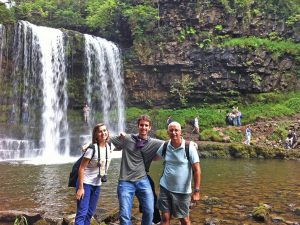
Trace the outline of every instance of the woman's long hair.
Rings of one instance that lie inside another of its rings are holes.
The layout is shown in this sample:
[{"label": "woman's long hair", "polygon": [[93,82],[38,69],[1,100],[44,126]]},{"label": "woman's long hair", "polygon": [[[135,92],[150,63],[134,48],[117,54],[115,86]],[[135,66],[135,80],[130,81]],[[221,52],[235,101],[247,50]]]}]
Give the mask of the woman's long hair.
[{"label": "woman's long hair", "polygon": [[[93,144],[98,143],[98,132],[100,127],[105,126],[107,126],[103,123],[98,123],[98,125],[97,123],[93,129],[92,138],[92,142]],[[106,140],[105,139],[106,143],[109,137],[109,132],[107,131],[108,132],[108,136]]]}]

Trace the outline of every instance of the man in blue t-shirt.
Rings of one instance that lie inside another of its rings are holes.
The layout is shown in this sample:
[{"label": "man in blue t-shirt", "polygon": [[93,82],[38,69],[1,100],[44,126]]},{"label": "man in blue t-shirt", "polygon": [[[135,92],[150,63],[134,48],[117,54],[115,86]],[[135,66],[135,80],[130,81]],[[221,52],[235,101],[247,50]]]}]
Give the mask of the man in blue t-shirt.
[{"label": "man in blue t-shirt", "polygon": [[[200,200],[200,179],[201,175],[200,162],[195,143],[191,142],[189,144],[189,156],[187,156],[185,149],[185,141],[182,137],[181,127],[178,122],[171,122],[168,127],[168,132],[170,140],[167,146],[165,154],[163,152],[163,145],[158,149],[157,155],[161,157],[165,160],[165,165],[163,175],[160,180],[160,192],[158,202],[158,207],[162,214],[162,225],[169,224],[171,217],[179,218],[182,225],[190,225],[189,212],[190,201],[194,202]],[[194,177],[194,190],[192,191],[191,185],[192,177]]]}]

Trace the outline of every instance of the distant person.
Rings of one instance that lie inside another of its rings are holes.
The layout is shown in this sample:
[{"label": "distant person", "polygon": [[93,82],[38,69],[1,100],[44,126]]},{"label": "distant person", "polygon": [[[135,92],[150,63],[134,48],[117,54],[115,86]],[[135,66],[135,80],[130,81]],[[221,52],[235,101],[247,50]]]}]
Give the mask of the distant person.
[{"label": "distant person", "polygon": [[292,133],[294,133],[293,142],[292,148],[294,149],[295,148],[300,144],[300,141],[295,132]]},{"label": "distant person", "polygon": [[107,142],[109,137],[109,133],[106,127],[103,123],[99,123],[93,128],[92,139],[92,144],[94,145],[95,151],[91,148],[87,148],[85,151],[83,159],[82,159],[78,173],[78,178],[76,188],[77,210],[75,220],[75,225],[89,225],[92,217],[95,213],[97,205],[101,190],[100,188],[104,174],[102,171],[107,171],[111,157],[111,148]]},{"label": "distant person", "polygon": [[193,125],[194,127],[192,131],[192,132],[196,132],[198,135],[199,131],[199,124],[198,117],[195,117]]},{"label": "distant person", "polygon": [[[189,156],[186,155],[186,141],[182,138],[181,125],[177,122],[171,122],[168,127],[168,133],[170,138],[163,155],[164,144],[160,147],[157,153],[158,156],[164,159],[164,167],[163,174],[160,180],[160,192],[158,200],[158,206],[162,216],[162,220],[161,225],[169,225],[172,217],[179,218],[181,225],[190,225],[189,212],[190,202],[195,202],[200,200],[200,185],[201,173],[199,156],[197,151],[193,142],[188,143],[189,149]],[[194,187],[192,191],[192,176],[194,179]]]},{"label": "distant person", "polygon": [[232,116],[231,114],[233,125],[234,126],[238,126],[238,116],[239,112],[238,107],[233,107],[232,112]]},{"label": "distant person", "polygon": [[242,113],[238,110],[236,114],[237,122],[237,126],[241,126],[241,123]]},{"label": "distant person", "polygon": [[84,121],[86,123],[88,123],[89,119],[90,108],[86,103],[83,109]]},{"label": "distant person", "polygon": [[251,139],[251,132],[250,125],[248,125],[245,131],[245,135],[246,139],[245,143],[246,145],[250,145]]},{"label": "distant person", "polygon": [[230,112],[229,111],[226,115],[225,120],[227,126],[233,126],[233,114]]},{"label": "distant person", "polygon": [[288,133],[286,140],[286,148],[289,149],[293,148],[293,145],[296,143],[297,139],[295,132],[291,130],[289,130]]},{"label": "distant person", "polygon": [[27,123],[29,122],[29,107],[28,103],[24,102],[22,106],[22,122],[26,124]]},{"label": "distant person", "polygon": [[173,122],[172,116],[170,114],[167,119],[167,126],[172,122]]}]

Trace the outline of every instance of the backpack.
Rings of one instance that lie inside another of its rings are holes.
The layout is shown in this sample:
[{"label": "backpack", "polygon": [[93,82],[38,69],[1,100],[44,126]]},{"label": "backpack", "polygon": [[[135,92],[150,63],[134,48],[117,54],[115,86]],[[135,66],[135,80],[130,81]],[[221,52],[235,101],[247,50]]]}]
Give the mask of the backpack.
[{"label": "backpack", "polygon": [[[81,162],[85,154],[85,151],[80,158],[75,162],[70,173],[68,183],[68,187],[76,187],[76,183],[78,178],[78,173]],[[90,160],[91,162],[91,160],[94,156],[95,152],[95,146],[91,144],[88,148],[92,148],[93,150],[92,156]]]},{"label": "backpack", "polygon": [[[190,163],[189,151],[189,147],[190,141],[185,141],[185,153],[188,160]],[[162,157],[165,157],[168,143],[168,141],[166,141],[163,146],[162,153]]]}]

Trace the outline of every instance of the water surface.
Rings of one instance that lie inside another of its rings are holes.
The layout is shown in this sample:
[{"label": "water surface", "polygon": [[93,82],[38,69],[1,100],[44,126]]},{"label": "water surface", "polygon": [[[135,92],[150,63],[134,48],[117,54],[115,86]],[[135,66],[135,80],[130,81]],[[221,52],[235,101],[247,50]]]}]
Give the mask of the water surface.
[{"label": "water surface", "polygon": [[[300,216],[295,214],[294,207],[300,207],[300,161],[260,160],[218,160],[206,159],[201,161],[202,174],[201,197],[218,197],[223,203],[215,205],[206,205],[203,200],[191,210],[191,219],[194,224],[203,224],[206,219],[212,218],[217,219],[223,224],[260,224],[252,220],[251,216],[251,211],[261,202],[268,204],[272,207],[271,213],[272,217],[281,217],[287,221],[295,222],[300,222]],[[74,188],[67,188],[67,180],[72,164],[56,165],[28,165],[16,163],[0,163],[0,178],[1,182],[0,193],[0,210],[7,210],[44,211],[48,216],[60,218],[67,214],[75,213],[75,201]],[[101,199],[97,207],[109,211],[119,206],[116,193],[116,189],[120,159],[113,159],[109,171],[109,181],[102,186]],[[158,181],[162,172],[161,162],[154,162],[152,165],[151,174],[156,182],[158,190]],[[135,203],[134,214],[140,218],[137,207]],[[275,222],[270,222],[264,224],[275,224]],[[176,220],[171,224],[177,224]]]}]

